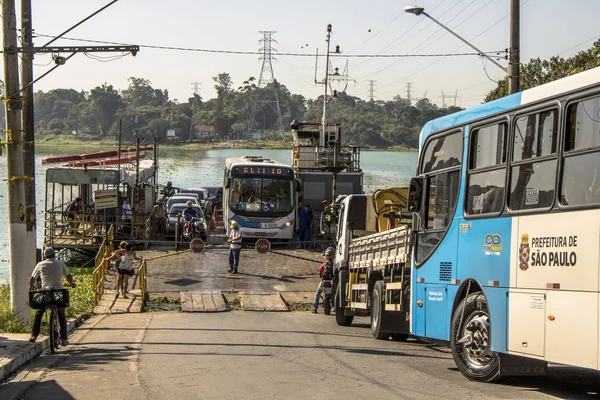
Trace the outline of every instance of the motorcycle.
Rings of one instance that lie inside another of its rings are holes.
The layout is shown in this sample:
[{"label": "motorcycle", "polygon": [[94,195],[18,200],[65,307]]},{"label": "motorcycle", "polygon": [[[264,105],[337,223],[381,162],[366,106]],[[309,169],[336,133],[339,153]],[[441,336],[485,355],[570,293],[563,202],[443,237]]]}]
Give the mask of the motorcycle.
[{"label": "motorcycle", "polygon": [[331,314],[332,302],[332,280],[323,280],[322,284],[323,290],[323,305],[324,313],[325,315],[329,315]]},{"label": "motorcycle", "polygon": [[206,234],[206,230],[204,224],[200,218],[194,217],[189,221],[185,222],[182,232],[182,242],[184,238],[185,240],[190,241],[196,238],[200,238],[205,242],[207,238]]}]

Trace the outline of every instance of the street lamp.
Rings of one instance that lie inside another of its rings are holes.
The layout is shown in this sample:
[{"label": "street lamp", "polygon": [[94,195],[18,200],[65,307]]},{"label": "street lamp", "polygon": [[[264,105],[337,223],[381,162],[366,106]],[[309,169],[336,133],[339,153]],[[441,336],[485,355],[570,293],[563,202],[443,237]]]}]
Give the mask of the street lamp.
[{"label": "street lamp", "polygon": [[506,73],[508,73],[508,69],[499,64],[499,63],[490,57],[460,36],[438,21],[425,12],[423,7],[413,6],[406,6],[403,11],[417,16],[424,15],[440,26],[453,35],[459,39],[467,45],[479,53],[479,55],[485,58],[501,69]]}]

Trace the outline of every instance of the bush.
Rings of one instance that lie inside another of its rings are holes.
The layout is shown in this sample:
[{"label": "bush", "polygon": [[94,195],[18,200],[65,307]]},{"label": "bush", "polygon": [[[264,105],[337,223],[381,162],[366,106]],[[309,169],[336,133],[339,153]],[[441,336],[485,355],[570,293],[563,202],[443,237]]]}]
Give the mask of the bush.
[{"label": "bush", "polygon": [[[76,288],[68,288],[70,297],[70,307],[66,309],[66,316],[70,319],[91,313],[96,303],[93,288],[93,268],[70,268],[71,273],[75,279],[77,286]],[[10,307],[10,288],[8,284],[0,285],[0,332],[13,333],[31,333],[31,327],[24,324],[16,318]],[[34,311],[32,309],[31,314],[31,319],[33,320]],[[41,332],[44,332],[44,325]]]}]

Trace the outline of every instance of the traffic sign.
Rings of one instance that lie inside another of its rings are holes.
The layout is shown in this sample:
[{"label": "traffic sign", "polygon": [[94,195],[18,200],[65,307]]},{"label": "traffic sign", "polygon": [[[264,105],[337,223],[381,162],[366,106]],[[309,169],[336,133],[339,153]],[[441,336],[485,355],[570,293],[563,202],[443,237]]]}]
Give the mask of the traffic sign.
[{"label": "traffic sign", "polygon": [[256,243],[255,248],[258,253],[266,253],[270,251],[271,244],[270,243],[267,239],[258,239]]},{"label": "traffic sign", "polygon": [[195,253],[203,253],[205,249],[205,244],[203,240],[198,238],[194,239],[190,242],[190,250]]}]

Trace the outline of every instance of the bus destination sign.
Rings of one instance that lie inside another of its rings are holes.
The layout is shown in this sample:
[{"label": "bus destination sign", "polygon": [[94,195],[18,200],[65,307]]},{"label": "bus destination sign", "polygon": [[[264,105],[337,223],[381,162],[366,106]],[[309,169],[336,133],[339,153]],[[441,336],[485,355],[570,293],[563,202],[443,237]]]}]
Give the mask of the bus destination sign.
[{"label": "bus destination sign", "polygon": [[292,176],[292,172],[291,168],[286,168],[270,166],[238,166],[233,169],[232,177],[244,177],[257,176],[280,177],[288,177]]}]

